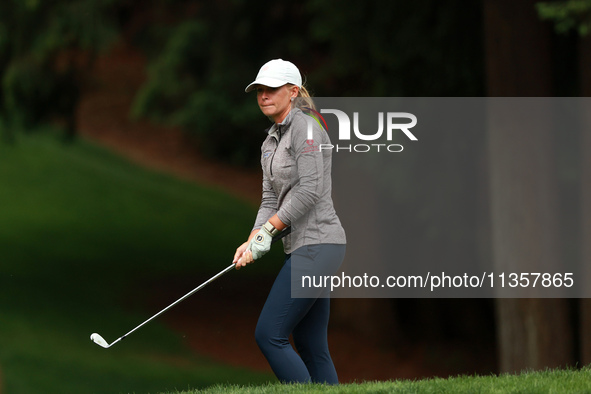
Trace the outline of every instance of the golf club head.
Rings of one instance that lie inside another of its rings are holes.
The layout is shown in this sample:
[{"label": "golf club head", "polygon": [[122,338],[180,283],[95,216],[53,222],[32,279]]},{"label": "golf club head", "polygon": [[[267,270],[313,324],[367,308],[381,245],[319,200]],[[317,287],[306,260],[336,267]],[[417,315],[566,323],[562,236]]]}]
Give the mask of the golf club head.
[{"label": "golf club head", "polygon": [[98,334],[97,333],[93,333],[90,337],[91,340],[95,343],[104,348],[109,348],[110,345]]}]

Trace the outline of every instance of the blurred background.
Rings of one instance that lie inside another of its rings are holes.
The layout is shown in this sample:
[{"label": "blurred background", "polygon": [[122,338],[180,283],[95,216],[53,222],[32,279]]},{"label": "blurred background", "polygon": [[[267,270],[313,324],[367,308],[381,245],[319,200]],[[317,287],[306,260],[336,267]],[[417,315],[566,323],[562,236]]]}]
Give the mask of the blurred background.
[{"label": "blurred background", "polygon": [[[113,341],[229,264],[234,251],[251,229],[260,193],[259,149],[268,123],[244,88],[268,59],[281,58],[297,63],[314,96],[415,97],[503,97],[590,96],[591,92],[591,1],[475,0],[356,1],[312,0],[297,2],[242,1],[114,0],[8,0],[0,3],[0,393],[73,392],[142,392],[204,387],[216,383],[261,383],[275,380],[253,341],[256,318],[282,257],[280,246],[258,264],[224,278],[110,350],[102,349],[87,340],[94,331]],[[499,268],[516,259],[535,262],[544,259],[578,261],[588,267],[591,257],[591,133],[549,129],[515,130],[494,128],[476,131],[460,143],[441,135],[415,158],[418,164],[436,156],[444,171],[415,177],[421,166],[397,169],[390,186],[399,185],[401,219],[392,232],[413,226],[421,258],[452,258],[461,247],[471,248],[474,259],[492,259]],[[580,366],[591,362],[591,305],[586,299],[403,299],[334,299],[330,337],[333,356],[342,381],[498,373],[558,366]],[[425,198],[425,185],[441,184],[437,198]],[[419,249],[423,235],[440,247],[432,250]],[[404,210],[408,199],[422,202],[421,210]],[[468,212],[469,222],[456,223],[453,212]],[[460,203],[467,192],[474,195],[468,207]]]}]

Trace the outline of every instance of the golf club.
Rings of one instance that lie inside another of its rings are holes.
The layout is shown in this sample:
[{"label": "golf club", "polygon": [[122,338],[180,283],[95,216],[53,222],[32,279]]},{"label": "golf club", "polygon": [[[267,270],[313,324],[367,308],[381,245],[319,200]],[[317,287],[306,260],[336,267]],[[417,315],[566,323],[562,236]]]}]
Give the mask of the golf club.
[{"label": "golf club", "polygon": [[[97,333],[93,333],[90,337],[91,341],[104,348],[109,348],[118,342],[124,339],[132,333],[162,314],[176,305],[186,299],[206,286],[235,268],[235,264],[232,264],[209,279],[173,303],[156,314],[133,329],[110,344],[100,335]],[[273,238],[272,243],[276,242],[286,236],[291,232],[291,228],[289,227]]]}]

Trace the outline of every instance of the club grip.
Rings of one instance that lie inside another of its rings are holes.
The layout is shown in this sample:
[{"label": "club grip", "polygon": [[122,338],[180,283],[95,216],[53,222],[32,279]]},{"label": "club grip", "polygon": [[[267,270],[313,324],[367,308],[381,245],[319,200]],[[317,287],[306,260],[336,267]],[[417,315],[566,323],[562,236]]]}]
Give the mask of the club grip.
[{"label": "club grip", "polygon": [[272,243],[274,243],[280,240],[286,236],[290,233],[291,233],[291,227],[287,227],[280,233],[274,237],[273,236]]}]

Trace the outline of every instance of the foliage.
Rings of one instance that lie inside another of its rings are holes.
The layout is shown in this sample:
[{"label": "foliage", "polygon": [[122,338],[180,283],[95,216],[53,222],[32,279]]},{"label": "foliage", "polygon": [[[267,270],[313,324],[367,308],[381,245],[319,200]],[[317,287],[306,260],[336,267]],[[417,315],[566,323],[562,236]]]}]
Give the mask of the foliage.
[{"label": "foliage", "polygon": [[[165,47],[152,62],[149,68],[149,79],[137,95],[132,111],[135,117],[146,116],[154,120],[182,127],[201,142],[201,151],[212,156],[229,159],[235,163],[248,163],[253,157],[264,136],[261,131],[267,123],[261,122],[261,116],[251,96],[233,94],[237,87],[245,84],[238,76],[237,61],[226,56],[216,56],[215,52],[219,52],[219,48],[211,44],[212,21],[188,20],[180,23],[171,29]],[[226,47],[231,45],[227,42],[219,44]]]},{"label": "foliage", "polygon": [[310,16],[310,39],[319,46],[319,55],[323,59],[315,73],[314,85],[322,86],[324,96],[372,96],[376,97],[433,96],[481,96],[483,92],[483,62],[481,20],[472,16],[480,14],[480,2],[461,0],[442,2],[427,0],[411,1],[370,1],[357,4],[353,7],[344,6],[337,0],[313,0],[306,3]]},{"label": "foliage", "polygon": [[75,82],[68,74],[54,73],[49,65],[41,63],[33,58],[21,58],[12,61],[6,69],[3,79],[4,106],[12,125],[20,129],[27,129],[43,121],[48,112],[66,116],[73,110],[78,96],[78,88]]},{"label": "foliage", "polygon": [[[182,126],[188,133],[199,140],[202,151],[218,158],[241,164],[258,164],[258,151],[264,135],[262,131],[270,125],[269,121],[260,113],[253,94],[245,94],[243,89],[254,77],[259,67],[269,59],[277,57],[293,60],[301,53],[292,50],[296,30],[291,31],[287,26],[299,20],[301,13],[299,3],[251,2],[235,0],[230,2],[203,2],[195,10],[181,1],[172,1],[165,4],[168,11],[177,22],[172,24],[159,20],[137,38],[138,46],[143,47],[150,58],[149,79],[137,96],[133,112],[134,116],[145,116],[165,123]],[[154,37],[165,36],[160,49],[150,44],[162,42]],[[182,9],[182,15],[173,12]]]},{"label": "foliage", "polygon": [[479,19],[468,17],[479,12],[480,3],[469,0],[454,0],[445,4],[432,0],[423,0],[414,2],[377,0],[344,6],[336,0],[308,0],[298,3],[263,1],[194,2],[183,0],[157,0],[144,4],[111,0],[32,0],[22,1],[11,0],[0,3],[0,115],[10,124],[27,128],[56,116],[66,118],[71,130],[74,124],[73,113],[84,85],[84,73],[97,53],[122,33],[135,45],[144,50],[149,60],[148,79],[136,97],[132,111],[134,117],[145,117],[182,128],[199,141],[202,151],[219,158],[242,164],[256,164],[258,148],[269,123],[261,114],[252,95],[244,94],[242,88],[252,81],[259,67],[270,58],[282,58],[294,61],[300,68],[313,93],[324,96],[479,96],[483,90]]},{"label": "foliage", "polygon": [[568,0],[566,1],[561,1],[541,2],[536,4],[539,17],[543,20],[553,21],[557,33],[561,34],[565,34],[573,30],[577,31],[581,36],[585,36],[589,34],[591,30],[591,0]]},{"label": "foliage", "polygon": [[258,148],[263,136],[260,131],[269,125],[261,114],[252,96],[244,94],[243,88],[253,80],[260,66],[271,58],[281,58],[292,61],[298,65],[309,88],[318,96],[477,96],[483,93],[480,24],[477,18],[467,17],[479,12],[479,3],[471,0],[456,0],[447,3],[425,0],[414,2],[377,0],[350,5],[334,0],[309,0],[298,3],[252,2],[236,0],[229,2],[207,2],[191,8],[182,1],[169,1],[166,6],[172,16],[143,30],[136,40],[150,58],[149,79],[136,97],[133,114],[184,127],[190,133],[199,137],[203,147],[213,155],[240,163],[256,163]]},{"label": "foliage", "polygon": [[115,37],[118,31],[111,16],[115,0],[40,1],[36,0],[20,1],[10,0],[0,3],[0,112],[13,127],[27,128],[56,116],[65,118],[70,132],[72,132],[74,111],[79,98],[79,91],[82,80],[80,71],[88,67],[96,51],[100,50]]}]

